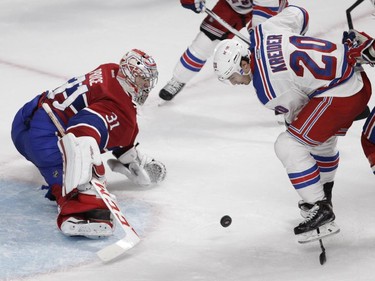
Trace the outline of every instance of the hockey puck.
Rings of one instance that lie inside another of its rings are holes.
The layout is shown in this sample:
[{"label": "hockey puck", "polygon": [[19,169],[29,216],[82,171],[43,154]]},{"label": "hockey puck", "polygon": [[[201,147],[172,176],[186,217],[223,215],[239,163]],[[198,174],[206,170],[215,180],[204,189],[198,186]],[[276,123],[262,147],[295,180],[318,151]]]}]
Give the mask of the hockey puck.
[{"label": "hockey puck", "polygon": [[227,227],[230,226],[232,222],[232,218],[230,216],[226,215],[222,217],[220,221],[220,222],[223,227]]}]

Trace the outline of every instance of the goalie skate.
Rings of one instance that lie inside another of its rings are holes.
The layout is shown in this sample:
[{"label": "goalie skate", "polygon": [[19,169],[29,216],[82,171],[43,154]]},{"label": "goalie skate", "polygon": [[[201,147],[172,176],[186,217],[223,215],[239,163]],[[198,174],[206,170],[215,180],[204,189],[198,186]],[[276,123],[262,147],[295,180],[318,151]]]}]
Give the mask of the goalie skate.
[{"label": "goalie skate", "polygon": [[91,221],[79,219],[72,217],[70,217],[61,224],[61,230],[65,235],[70,236],[83,236],[92,239],[98,239],[110,236],[113,234],[113,226],[109,222],[97,221]]},{"label": "goalie skate", "polygon": [[319,234],[317,230],[317,229],[297,235],[297,238],[298,242],[302,244],[311,242],[331,236],[340,232],[340,229],[337,224],[333,221],[330,222],[325,224],[319,227]]}]

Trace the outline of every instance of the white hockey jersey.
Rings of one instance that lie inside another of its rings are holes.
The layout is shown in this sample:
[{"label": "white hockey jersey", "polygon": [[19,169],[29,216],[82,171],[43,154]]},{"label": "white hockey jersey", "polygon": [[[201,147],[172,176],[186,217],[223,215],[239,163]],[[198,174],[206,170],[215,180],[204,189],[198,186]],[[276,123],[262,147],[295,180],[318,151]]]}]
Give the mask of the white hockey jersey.
[{"label": "white hockey jersey", "polygon": [[276,16],[272,17],[262,24],[256,27],[250,35],[251,44],[250,49],[253,55],[254,64],[253,75],[253,82],[258,98],[266,107],[286,114],[286,121],[290,123],[303,106],[313,97],[332,96],[343,97],[353,95],[359,91],[363,85],[361,76],[359,72],[355,72],[353,67],[348,64],[346,57],[347,47],[342,44],[336,44],[326,40],[299,35],[306,32],[308,24],[308,14],[304,9],[294,6],[289,6]]}]

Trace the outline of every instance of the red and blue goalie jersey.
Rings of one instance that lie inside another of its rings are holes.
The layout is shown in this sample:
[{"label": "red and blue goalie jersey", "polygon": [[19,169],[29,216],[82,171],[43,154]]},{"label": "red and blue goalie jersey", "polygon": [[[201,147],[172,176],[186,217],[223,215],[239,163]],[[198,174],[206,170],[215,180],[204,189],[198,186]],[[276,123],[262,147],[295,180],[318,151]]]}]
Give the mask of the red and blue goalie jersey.
[{"label": "red and blue goalie jersey", "polygon": [[119,147],[125,147],[132,146],[138,133],[138,129],[136,112],[136,108],[132,101],[131,96],[125,92],[119,83],[116,78],[119,67],[117,64],[103,64],[94,70],[83,76],[70,79],[68,82],[52,91],[49,91],[44,94],[46,98],[42,98],[40,102],[47,102],[66,127],[67,132],[73,133],[76,137],[83,136],[91,136],[96,139],[100,149],[103,151],[112,150]]}]

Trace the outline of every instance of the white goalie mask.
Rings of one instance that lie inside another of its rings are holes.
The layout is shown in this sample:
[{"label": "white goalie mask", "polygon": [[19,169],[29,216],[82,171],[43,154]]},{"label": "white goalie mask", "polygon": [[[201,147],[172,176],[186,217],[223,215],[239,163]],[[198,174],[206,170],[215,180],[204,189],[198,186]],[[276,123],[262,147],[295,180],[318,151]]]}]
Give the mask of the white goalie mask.
[{"label": "white goalie mask", "polygon": [[243,71],[241,68],[241,60],[244,56],[248,59],[250,58],[248,49],[239,42],[233,39],[225,39],[219,43],[215,49],[213,63],[214,71],[218,77],[219,81],[224,81],[230,78],[233,73],[237,72],[243,75]]},{"label": "white goalie mask", "polygon": [[150,92],[155,86],[157,84],[158,76],[157,66],[153,58],[142,51],[137,49],[133,49],[125,54],[122,58],[119,64],[120,69],[118,73],[117,78],[121,85],[127,93],[131,95],[133,102],[139,105],[143,105],[147,98]]}]

